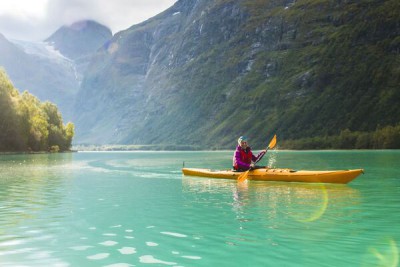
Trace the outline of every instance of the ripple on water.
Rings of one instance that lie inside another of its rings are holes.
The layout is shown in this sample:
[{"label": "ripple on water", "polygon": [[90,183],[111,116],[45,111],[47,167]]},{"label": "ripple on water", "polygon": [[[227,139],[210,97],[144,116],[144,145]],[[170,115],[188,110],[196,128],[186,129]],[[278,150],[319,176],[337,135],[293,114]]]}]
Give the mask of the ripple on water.
[{"label": "ripple on water", "polygon": [[0,243],[0,247],[7,247],[14,246],[18,246],[22,244],[26,243],[26,241],[19,239],[12,239],[10,240],[5,241],[1,242]]},{"label": "ripple on water", "polygon": [[120,249],[117,250],[122,254],[127,255],[128,255],[137,253],[135,248],[131,247],[124,247]]},{"label": "ripple on water", "polygon": [[153,247],[160,245],[154,242],[146,242],[146,245],[152,247]]},{"label": "ripple on water", "polygon": [[135,266],[130,264],[124,263],[115,263],[117,264],[113,264],[104,266],[105,267],[128,267]]},{"label": "ripple on water", "polygon": [[87,256],[87,259],[94,260],[99,260],[103,259],[108,258],[110,254],[108,253],[97,253],[99,254],[95,254],[93,255]]},{"label": "ripple on water", "polygon": [[198,256],[192,256],[186,255],[188,256],[182,256],[182,258],[190,259],[195,260],[199,260],[202,258]]},{"label": "ripple on water", "polygon": [[47,259],[51,258],[51,254],[53,254],[53,252],[49,251],[39,251],[35,252],[29,255],[27,258],[28,259],[32,260]]},{"label": "ripple on water", "polygon": [[0,252],[0,256],[13,255],[20,254],[24,254],[37,250],[36,248],[23,248],[21,249],[12,250],[8,251],[4,251]]},{"label": "ripple on water", "polygon": [[184,238],[188,236],[183,234],[171,232],[161,232],[161,234],[172,236],[182,238]]},{"label": "ripple on water", "polygon": [[78,246],[70,247],[70,249],[77,251],[84,251],[88,249],[93,247],[94,246],[83,245],[82,246]]},{"label": "ripple on water", "polygon": [[152,264],[158,264],[171,265],[175,265],[178,263],[173,262],[169,262],[160,260],[155,258],[151,255],[143,255],[145,256],[140,256],[139,259],[141,263]]},{"label": "ripple on water", "polygon": [[115,236],[118,234],[112,233],[104,233],[103,236]]},{"label": "ripple on water", "polygon": [[115,241],[110,241],[112,240],[108,241],[107,241],[99,243],[100,245],[107,246],[114,246],[119,243]]}]

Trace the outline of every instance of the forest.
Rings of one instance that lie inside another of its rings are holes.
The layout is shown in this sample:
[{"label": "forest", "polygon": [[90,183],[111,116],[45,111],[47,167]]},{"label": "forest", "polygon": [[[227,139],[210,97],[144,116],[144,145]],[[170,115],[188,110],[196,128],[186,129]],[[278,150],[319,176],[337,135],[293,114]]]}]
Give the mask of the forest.
[{"label": "forest", "polygon": [[283,140],[280,146],[280,148],[301,150],[306,149],[400,149],[400,123],[399,125],[393,126],[378,127],[374,132],[367,132],[351,131],[348,129],[341,131],[339,135],[331,136],[322,136],[298,139],[296,140]]},{"label": "forest", "polygon": [[41,152],[43,151],[56,152],[70,151],[74,132],[74,124],[70,122],[64,125],[61,114],[56,105],[48,101],[42,102],[36,97],[25,90],[22,94],[15,88],[4,70],[0,68],[0,152]]}]

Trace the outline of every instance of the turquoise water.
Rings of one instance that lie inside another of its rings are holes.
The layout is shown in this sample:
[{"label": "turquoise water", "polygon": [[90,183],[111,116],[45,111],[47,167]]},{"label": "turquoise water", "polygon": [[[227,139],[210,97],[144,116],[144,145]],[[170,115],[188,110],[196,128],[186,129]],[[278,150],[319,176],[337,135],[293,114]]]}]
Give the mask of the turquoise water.
[{"label": "turquoise water", "polygon": [[272,166],[299,169],[337,169],[364,168],[366,173],[347,185],[309,184],[266,182],[249,182],[238,185],[235,181],[188,177],[183,177],[180,170],[183,162],[189,167],[230,168],[232,152],[83,152],[66,154],[24,155],[0,155],[0,266],[192,266],[398,266],[400,242],[400,151],[315,151],[293,152],[287,151],[269,152],[262,163]]}]

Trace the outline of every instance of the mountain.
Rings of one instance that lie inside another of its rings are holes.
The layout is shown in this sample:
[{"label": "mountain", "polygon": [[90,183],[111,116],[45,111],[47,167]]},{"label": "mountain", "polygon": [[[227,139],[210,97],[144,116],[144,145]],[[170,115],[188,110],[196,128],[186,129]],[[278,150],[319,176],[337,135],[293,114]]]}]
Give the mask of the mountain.
[{"label": "mountain", "polygon": [[63,26],[43,42],[33,42],[14,40],[9,41],[4,36],[0,35],[0,66],[3,66],[16,87],[26,90],[43,100],[49,100],[57,105],[66,119],[71,120],[72,107],[86,68],[92,54],[108,40],[112,38],[112,33],[108,28],[93,21],[81,21],[68,26]]},{"label": "mountain", "polygon": [[63,26],[44,41],[47,42],[53,46],[65,56],[72,59],[76,59],[90,55],[99,48],[112,37],[112,33],[110,29],[92,20],[83,20],[74,23],[68,26]]},{"label": "mountain", "polygon": [[76,139],[77,143],[152,144],[183,144],[196,145],[206,148],[232,148],[238,135],[246,134],[251,137],[254,145],[262,147],[275,132],[282,139],[294,139],[318,136],[339,135],[343,130],[371,132],[380,127],[399,124],[400,82],[400,9],[398,0],[374,1],[277,0],[273,1],[233,0],[181,0],[164,12],[142,23],[118,33],[95,55],[84,78],[75,108],[74,122],[77,126]]},{"label": "mountain", "polygon": [[71,119],[71,106],[74,101],[77,92],[79,88],[79,82],[77,79],[75,64],[70,60],[62,56],[49,46],[44,43],[35,43],[16,41],[12,42],[6,39],[4,36],[0,35],[0,66],[4,67],[16,88],[23,90],[27,90],[42,100],[49,100],[57,104],[66,119]]}]

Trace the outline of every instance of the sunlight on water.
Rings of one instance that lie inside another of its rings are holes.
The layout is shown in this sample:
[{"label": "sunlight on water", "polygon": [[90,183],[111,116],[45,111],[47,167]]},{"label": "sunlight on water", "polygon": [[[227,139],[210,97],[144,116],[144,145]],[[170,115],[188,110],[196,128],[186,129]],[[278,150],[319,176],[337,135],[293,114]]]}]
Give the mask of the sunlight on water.
[{"label": "sunlight on water", "polygon": [[140,257],[140,261],[141,263],[154,264],[172,265],[176,265],[178,263],[173,262],[161,261],[163,260],[156,259],[151,255],[145,255]]},{"label": "sunlight on water", "polygon": [[381,240],[374,245],[368,248],[368,252],[364,259],[363,266],[397,267],[399,263],[399,249],[396,242],[391,238],[386,238]]},{"label": "sunlight on water", "polygon": [[117,267],[150,265],[163,266],[399,266],[399,214],[400,172],[397,167],[400,157],[399,151],[377,152],[344,151],[338,152],[293,152],[269,151],[264,159],[270,166],[297,169],[346,169],[363,167],[367,172],[348,185],[310,184],[247,181],[239,184],[233,180],[183,177],[180,171],[183,160],[192,167],[231,168],[231,152],[178,152],[86,153],[39,155],[0,155],[0,266],[100,266]]},{"label": "sunlight on water", "polygon": [[317,185],[312,188],[307,188],[303,190],[298,193],[302,196],[301,201],[297,201],[297,203],[304,207],[304,205],[312,205],[305,210],[297,205],[291,209],[293,210],[292,215],[294,218],[300,222],[311,222],[316,220],[320,218],[325,212],[328,206],[329,200],[328,193],[324,185]]},{"label": "sunlight on water", "polygon": [[117,250],[122,254],[128,255],[137,253],[136,249],[132,247],[124,247],[120,249]]},{"label": "sunlight on water", "polygon": [[133,265],[125,263],[115,263],[117,264],[113,264],[104,266],[105,267],[125,267],[136,266],[134,265]]}]

